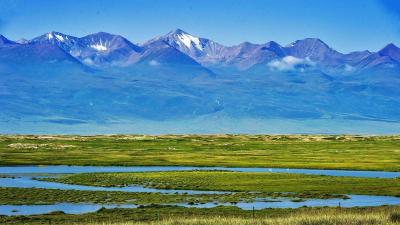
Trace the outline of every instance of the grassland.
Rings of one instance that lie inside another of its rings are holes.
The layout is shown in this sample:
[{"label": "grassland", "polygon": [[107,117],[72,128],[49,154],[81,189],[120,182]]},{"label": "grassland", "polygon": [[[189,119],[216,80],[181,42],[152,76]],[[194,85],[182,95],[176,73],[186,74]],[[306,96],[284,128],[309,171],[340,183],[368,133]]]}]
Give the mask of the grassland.
[{"label": "grassland", "polygon": [[376,224],[387,225],[394,225],[400,223],[400,213],[394,211],[390,212],[375,212],[366,214],[364,213],[358,213],[341,211],[315,210],[317,211],[312,213],[308,212],[298,213],[284,217],[267,218],[269,217],[255,219],[232,217],[214,217],[204,218],[200,217],[188,218],[172,218],[159,221],[117,223],[102,224],[105,225],[222,225],[220,224],[227,225],[362,225],[372,225]]},{"label": "grassland", "polygon": [[400,223],[400,214],[395,212],[387,213],[380,213],[376,212],[367,214],[342,212],[337,213],[327,212],[319,212],[318,214],[312,213],[306,213],[291,215],[285,217],[253,219],[243,218],[227,217],[193,218],[187,219],[177,218],[173,218],[160,221],[142,222],[134,222],[102,224],[105,225],[222,225],[220,224],[229,225],[362,225],[372,225],[376,224],[387,225],[394,225]]},{"label": "grassland", "polygon": [[281,135],[181,135],[148,136],[138,135],[116,135],[108,136],[0,136],[0,165],[129,165],[133,166],[146,165],[170,166],[174,165],[193,166],[260,167],[307,168],[400,171],[400,136],[339,136]]},{"label": "grassland", "polygon": [[[309,193],[302,194],[290,193],[259,193],[241,192],[221,194],[198,194],[194,195],[182,194],[139,193],[138,192],[98,191],[61,190],[53,189],[27,188],[18,188],[0,187],[0,205],[26,205],[64,203],[83,203],[106,204],[134,204],[138,205],[161,204],[174,204],[178,203],[199,204],[214,202],[223,203],[246,202],[250,202],[254,201],[258,198],[275,198],[282,197],[295,199],[317,198],[321,196]],[[324,195],[323,198],[347,198],[343,195]]]},{"label": "grassland", "polygon": [[311,193],[321,195],[321,197],[325,194],[354,194],[383,195],[400,196],[400,179],[366,178],[344,177],[340,177],[279,173],[262,173],[240,172],[214,171],[173,171],[171,172],[146,172],[124,173],[91,173],[68,175],[56,178],[48,178],[47,180],[71,184],[79,184],[97,186],[125,186],[133,184],[137,184],[149,187],[164,189],[205,190],[228,191],[243,191],[276,192]]},{"label": "grassland", "polygon": [[70,215],[59,212],[44,215],[24,216],[16,216],[12,217],[0,216],[0,224],[20,225],[24,224],[35,225],[51,224],[68,225],[140,225],[144,224],[177,225],[215,225],[226,224],[238,225],[246,224],[281,225],[351,225],[392,225],[400,223],[400,206],[387,206],[364,208],[311,208],[289,209],[268,209],[252,211],[241,210],[235,207],[220,207],[207,209],[174,207],[170,206],[148,206],[135,209],[102,209],[95,213],[91,213],[78,215]]},{"label": "grassland", "polygon": [[[223,224],[265,224],[322,225],[400,224],[400,206],[388,206],[361,208],[325,208],[267,209],[252,211],[242,210],[236,207],[194,208],[186,208],[174,206],[162,206],[158,204],[221,202],[251,201],[259,197],[288,197],[296,199],[311,198],[329,198],[352,194],[385,195],[400,196],[400,179],[335,177],[278,173],[254,173],[215,171],[194,171],[174,172],[115,173],[98,173],[69,175],[49,179],[58,182],[99,186],[121,186],[136,184],[154,188],[229,191],[234,191],[239,193],[200,195],[114,192],[96,191],[54,190],[33,188],[0,188],[0,204],[49,204],[61,202],[118,204],[125,203],[144,205],[136,209],[102,209],[97,212],[77,215],[70,215],[58,212],[43,215],[21,216],[0,216],[0,224],[29,225],[49,224],[74,225],[148,225],[159,224],[163,225],[182,224],[210,225]],[[154,136],[132,135],[92,136],[16,136],[6,135],[0,137],[0,166],[13,165],[58,165],[185,166],[267,167],[400,171],[400,136],[353,136],[305,135],[172,135]]]}]

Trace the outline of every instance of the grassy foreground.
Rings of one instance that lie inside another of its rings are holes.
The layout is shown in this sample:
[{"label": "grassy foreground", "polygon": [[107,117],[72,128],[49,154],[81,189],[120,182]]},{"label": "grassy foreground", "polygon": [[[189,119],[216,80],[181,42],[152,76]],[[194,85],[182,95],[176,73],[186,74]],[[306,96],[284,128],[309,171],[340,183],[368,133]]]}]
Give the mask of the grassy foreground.
[{"label": "grassy foreground", "polygon": [[4,216],[0,216],[0,224],[7,224],[20,225],[24,224],[35,225],[44,224],[75,225],[152,225],[158,224],[163,225],[218,225],[222,224],[227,225],[257,224],[270,225],[379,225],[392,225],[400,223],[400,206],[386,206],[366,208],[311,208],[289,209],[268,209],[256,211],[255,212],[242,210],[235,207],[221,207],[206,209],[174,207],[160,206],[151,206],[134,209],[102,209],[95,213],[91,213],[79,215],[69,215],[57,212],[45,215],[27,216],[16,216],[10,217]]},{"label": "grassy foreground", "polygon": [[154,136],[132,135],[97,136],[35,136],[0,136],[0,165],[135,165],[155,165],[218,166],[241,167],[273,167],[298,168],[342,169],[400,171],[400,136],[347,136],[275,135],[174,135]]},{"label": "grassy foreground", "polygon": [[[233,217],[229,218],[220,217],[210,218],[202,218],[180,219],[178,218],[165,220],[154,222],[137,222],[115,223],[103,223],[100,225],[223,225],[295,225],[370,225],[392,225],[399,224],[400,220],[396,218],[400,215],[394,214],[394,213],[389,216],[381,213],[372,213],[367,215],[350,213],[332,214],[327,213],[318,215],[314,213],[309,213],[311,214],[298,215],[281,218],[248,219],[238,218]],[[92,224],[96,225],[100,224]]]},{"label": "grassy foreground", "polygon": [[155,188],[168,189],[199,190],[238,191],[280,192],[309,193],[320,194],[322,198],[324,194],[359,194],[400,196],[400,178],[391,179],[340,177],[278,173],[262,173],[240,172],[214,171],[181,171],[173,172],[146,172],[124,173],[92,173],[68,175],[56,178],[49,178],[44,180],[73,184],[79,184],[97,186],[125,186],[133,184],[137,184]]},{"label": "grassy foreground", "polygon": [[[368,225],[394,225],[400,223],[400,214],[393,212],[389,215],[377,212],[366,214],[341,212],[333,214],[332,212],[321,212],[320,214],[316,213],[307,213],[292,215],[287,216],[289,217],[268,218],[252,219],[230,217],[198,218],[192,218],[188,219],[176,218],[159,221],[145,222],[108,223],[102,223],[101,225],[223,225],[296,225]],[[94,225],[98,225],[100,224],[91,224]]]}]

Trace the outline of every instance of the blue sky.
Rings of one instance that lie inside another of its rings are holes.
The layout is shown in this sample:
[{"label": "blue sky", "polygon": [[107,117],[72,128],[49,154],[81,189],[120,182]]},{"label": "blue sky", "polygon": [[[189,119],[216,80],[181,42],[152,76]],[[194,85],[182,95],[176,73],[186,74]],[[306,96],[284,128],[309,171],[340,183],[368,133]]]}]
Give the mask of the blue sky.
[{"label": "blue sky", "polygon": [[344,52],[367,49],[375,51],[390,42],[400,45],[400,1],[394,0],[200,0],[93,0],[67,0],[63,1],[45,0],[0,0],[0,33],[13,40],[19,39],[23,37],[29,39],[52,30],[76,36],[81,36],[100,31],[104,31],[123,35],[136,44],[165,33],[176,28],[180,28],[194,35],[209,38],[226,45],[233,45],[245,41],[257,43],[262,43],[272,40],[285,45],[295,40],[310,37],[318,37],[337,50]]}]

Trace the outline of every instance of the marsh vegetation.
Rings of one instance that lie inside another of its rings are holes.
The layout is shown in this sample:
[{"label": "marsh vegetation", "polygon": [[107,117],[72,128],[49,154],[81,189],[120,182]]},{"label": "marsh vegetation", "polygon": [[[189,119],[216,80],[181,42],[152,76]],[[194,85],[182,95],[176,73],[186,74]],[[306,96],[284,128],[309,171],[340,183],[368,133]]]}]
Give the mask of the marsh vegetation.
[{"label": "marsh vegetation", "polygon": [[[333,224],[337,225],[374,224],[400,224],[399,206],[361,207],[348,208],[334,207],[269,208],[258,210],[244,210],[239,208],[238,202],[252,203],[258,201],[273,201],[280,198],[290,199],[293,203],[302,203],[310,199],[330,200],[345,199],[350,195],[400,196],[400,178],[349,177],[263,172],[242,172],[214,170],[196,170],[192,171],[127,172],[110,172],[80,173],[46,177],[44,173],[34,179],[77,185],[85,185],[95,187],[124,187],[135,185],[173,191],[168,194],[93,190],[65,190],[36,188],[0,187],[0,205],[36,205],[66,203],[111,204],[134,204],[139,208],[129,209],[120,208],[110,209],[101,209],[96,212],[80,214],[66,214],[62,212],[53,212],[48,214],[21,216],[0,216],[0,224],[56,224],[115,225],[192,224],[200,225],[233,224],[281,224],[306,225]],[[156,136],[134,135],[86,136],[8,136],[0,136],[0,164],[4,166],[27,165],[94,165],[109,166],[113,165],[128,166],[195,166],[297,168],[400,171],[400,136],[292,135],[170,135]],[[196,194],[178,193],[177,190],[223,191],[227,193]],[[19,178],[11,173],[7,174],[0,171],[0,179],[16,182]],[[182,203],[191,206],[214,203],[215,207],[210,208],[182,207]],[[222,206],[216,203],[230,203]]]},{"label": "marsh vegetation", "polygon": [[218,171],[183,171],[175,172],[146,172],[124,173],[89,173],[69,175],[55,178],[46,178],[46,180],[71,184],[78,184],[96,186],[126,186],[134,184],[149,187],[163,189],[202,190],[221,191],[270,192],[287,192],[296,193],[303,198],[308,196],[320,198],[327,198],[332,197],[332,194],[358,194],[379,195],[400,196],[400,179],[341,177],[314,175],[309,175],[282,173],[244,172]]},{"label": "marsh vegetation", "polygon": [[153,225],[157,224],[166,225],[180,224],[207,225],[218,225],[222,224],[235,225],[243,224],[282,225],[362,225],[366,224],[371,225],[392,225],[400,223],[399,216],[400,206],[386,206],[367,208],[311,208],[289,209],[268,209],[252,211],[250,210],[241,210],[235,207],[219,207],[207,209],[195,208],[188,208],[169,206],[146,206],[135,209],[102,209],[95,213],[75,215],[65,214],[61,212],[54,212],[49,214],[28,216],[0,217],[0,223],[18,225],[26,224],[33,225],[53,224],[68,225]]}]

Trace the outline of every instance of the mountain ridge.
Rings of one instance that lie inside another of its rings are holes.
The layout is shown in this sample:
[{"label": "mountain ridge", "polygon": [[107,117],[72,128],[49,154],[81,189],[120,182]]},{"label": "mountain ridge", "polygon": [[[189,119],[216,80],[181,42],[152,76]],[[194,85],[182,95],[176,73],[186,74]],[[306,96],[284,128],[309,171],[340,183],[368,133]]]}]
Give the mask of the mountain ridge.
[{"label": "mountain ridge", "polygon": [[[180,29],[176,29],[165,34],[152,39],[140,45],[134,44],[123,36],[102,32],[87,35],[83,37],[77,37],[64,34],[60,32],[52,31],[22,43],[11,41],[0,35],[0,45],[9,44],[17,44],[48,43],[57,45],[87,66],[99,67],[124,66],[142,62],[141,58],[144,53],[144,49],[148,49],[155,45],[158,49],[161,45],[165,44],[164,49],[173,48],[188,56],[207,69],[212,69],[214,67],[223,67],[227,68],[231,67],[239,71],[245,71],[257,65],[266,65],[275,60],[280,60],[288,56],[313,62],[321,67],[323,71],[350,72],[354,73],[360,70],[368,69],[383,63],[377,63],[377,61],[400,64],[400,49],[393,44],[389,44],[377,52],[371,52],[367,50],[351,52],[346,54],[338,52],[321,40],[317,38],[306,38],[301,40],[297,40],[285,46],[281,46],[277,42],[271,41],[261,44],[256,44],[248,42],[244,42],[240,44],[231,46],[226,46],[206,38],[197,37],[186,32]],[[173,64],[179,64],[179,60],[184,61],[188,61],[183,57],[175,62],[167,62]],[[395,61],[386,60],[385,57],[390,57]]]},{"label": "mountain ridge", "polygon": [[209,39],[194,36],[182,30],[178,29],[140,44],[135,44],[122,36],[103,32],[77,37],[55,31],[49,32],[32,39],[15,42],[0,35],[0,120],[26,120],[31,117],[43,121],[71,121],[101,124],[114,121],[142,119],[155,121],[176,120],[188,120],[201,117],[219,118],[263,120],[268,119],[281,119],[306,120],[312,119],[369,120],[392,122],[400,122],[400,48],[390,43],[377,53],[365,50],[345,54],[337,51],[318,38],[298,39],[285,47],[273,41],[257,44],[246,42],[231,46],[225,46]]}]

